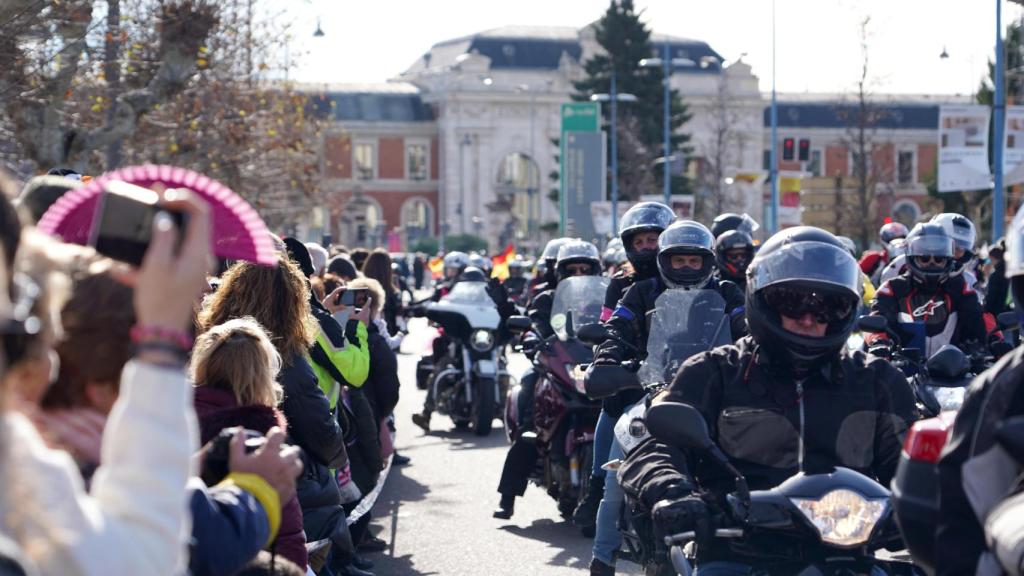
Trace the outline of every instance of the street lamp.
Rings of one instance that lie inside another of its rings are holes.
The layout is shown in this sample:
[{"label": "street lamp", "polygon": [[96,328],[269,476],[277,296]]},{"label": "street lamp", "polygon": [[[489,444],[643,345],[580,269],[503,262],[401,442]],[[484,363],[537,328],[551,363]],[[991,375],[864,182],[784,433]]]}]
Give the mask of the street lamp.
[{"label": "street lamp", "polygon": [[610,84],[610,93],[592,94],[590,100],[596,102],[611,102],[611,176],[612,189],[611,204],[611,226],[613,235],[617,231],[618,175],[617,142],[617,102],[637,102],[637,96],[627,93],[617,93],[617,75],[613,67]]},{"label": "street lamp", "polygon": [[317,19],[317,25],[316,29],[313,34],[314,37],[323,37],[326,35],[325,34],[322,29],[321,25],[321,21],[319,17]]},{"label": "street lamp", "polygon": [[666,41],[663,48],[663,58],[648,58],[640,60],[639,65],[645,68],[652,68],[663,67],[664,96],[663,141],[663,191],[665,204],[671,206],[670,168],[669,164],[671,155],[671,91],[670,78],[675,66],[686,67],[693,67],[697,65],[693,60],[686,58],[670,58],[670,44]]},{"label": "street lamp", "polygon": [[[517,92],[525,92],[529,94],[529,151],[531,163],[531,168],[536,168],[537,188],[534,184],[533,174],[528,174],[527,203],[527,232],[530,238],[536,238],[535,198],[540,182],[540,170],[535,151],[535,112],[536,96],[539,90],[534,86],[526,84],[521,84],[516,87]],[[545,82],[544,87],[550,90],[553,81],[549,80]]]}]

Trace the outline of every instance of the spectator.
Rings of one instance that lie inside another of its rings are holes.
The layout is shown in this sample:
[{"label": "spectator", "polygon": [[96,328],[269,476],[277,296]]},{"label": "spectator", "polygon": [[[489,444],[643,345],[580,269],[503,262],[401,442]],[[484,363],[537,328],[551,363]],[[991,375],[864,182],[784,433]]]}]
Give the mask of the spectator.
[{"label": "spectator", "polygon": [[313,267],[313,276],[321,276],[326,272],[326,268],[329,257],[327,250],[318,244],[313,242],[307,242],[305,246],[309,252]]},{"label": "spectator", "polygon": [[[395,336],[400,332],[398,322],[400,304],[393,275],[392,262],[389,254],[384,249],[376,249],[368,257],[362,268],[363,275],[376,281],[383,290],[384,296],[382,311],[382,317],[386,324],[386,333],[390,336]],[[382,306],[378,303],[378,307]]]},{"label": "spectator", "polygon": [[53,175],[46,175],[33,178],[27,182],[16,202],[17,206],[25,212],[33,224],[39,221],[52,204],[67,192],[81,186],[81,182],[63,176]]},{"label": "spectator", "polygon": [[414,286],[417,291],[422,289],[425,269],[425,264],[424,255],[417,253],[413,262],[413,270]]},{"label": "spectator", "polygon": [[330,260],[327,269],[329,273],[336,276],[346,282],[353,280],[359,275],[355,266],[350,259],[343,255],[339,255]]},{"label": "spectator", "polygon": [[370,251],[365,248],[356,248],[350,252],[350,258],[357,270],[362,270],[366,260],[370,256]]},{"label": "spectator", "polygon": [[[276,426],[283,430],[289,429],[285,417],[276,407],[281,401],[284,392],[274,378],[280,369],[281,359],[265,331],[251,318],[234,319],[210,329],[197,339],[192,358],[190,373],[196,386],[194,403],[199,421],[201,442],[205,444],[215,438],[222,429],[239,426],[265,434]],[[306,544],[301,511],[297,498],[293,497],[283,506],[281,523],[276,540],[276,551],[304,569],[307,564]]]}]

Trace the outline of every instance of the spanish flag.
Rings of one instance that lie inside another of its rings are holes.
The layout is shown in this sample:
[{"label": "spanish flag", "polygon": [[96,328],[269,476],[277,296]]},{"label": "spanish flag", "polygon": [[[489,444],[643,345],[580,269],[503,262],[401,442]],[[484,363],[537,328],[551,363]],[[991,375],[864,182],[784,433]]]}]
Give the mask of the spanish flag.
[{"label": "spanish flag", "polygon": [[491,257],[493,267],[491,276],[499,279],[503,281],[509,277],[509,270],[508,263],[515,259],[516,255],[513,244],[510,243],[501,254]]},{"label": "spanish flag", "polygon": [[432,275],[433,279],[439,279],[443,277],[444,269],[444,262],[443,257],[435,257],[428,262],[428,267]]}]

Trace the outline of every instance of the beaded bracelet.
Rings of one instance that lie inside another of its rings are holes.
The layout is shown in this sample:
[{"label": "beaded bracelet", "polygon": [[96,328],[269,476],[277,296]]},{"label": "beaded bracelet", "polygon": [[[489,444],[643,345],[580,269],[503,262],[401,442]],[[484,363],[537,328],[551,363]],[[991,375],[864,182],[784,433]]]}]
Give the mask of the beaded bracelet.
[{"label": "beaded bracelet", "polygon": [[186,352],[191,349],[194,341],[192,336],[188,332],[160,327],[134,325],[130,331],[130,338],[136,344],[159,342],[165,342],[175,347],[181,351]]}]

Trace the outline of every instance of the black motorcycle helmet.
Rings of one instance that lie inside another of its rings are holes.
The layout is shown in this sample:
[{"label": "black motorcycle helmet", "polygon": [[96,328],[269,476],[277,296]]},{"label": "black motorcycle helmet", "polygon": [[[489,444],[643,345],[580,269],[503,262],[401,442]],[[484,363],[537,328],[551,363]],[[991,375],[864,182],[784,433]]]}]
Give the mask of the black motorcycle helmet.
[{"label": "black motorcycle helmet", "polygon": [[573,275],[568,270],[568,266],[575,264],[585,264],[590,268],[586,275],[598,275],[601,271],[600,255],[597,248],[592,243],[577,239],[563,244],[559,250],[556,267],[556,272],[559,282]]},{"label": "black motorcycle helmet", "polygon": [[[787,364],[798,370],[805,370],[825,362],[841,351],[855,325],[857,306],[861,298],[862,287],[859,266],[839,240],[829,232],[813,227],[801,226],[784,230],[774,235],[763,244],[747,270],[747,279],[745,312],[750,333],[758,344],[765,349],[774,361]],[[795,314],[820,313],[827,326],[825,334],[820,337],[797,334],[783,328],[780,311],[789,309]]]},{"label": "black motorcycle helmet", "polygon": [[713,236],[717,238],[728,231],[735,230],[739,230],[745,232],[752,237],[754,232],[759,228],[758,224],[753,218],[746,214],[724,213],[714,219],[710,229]]},{"label": "black motorcycle helmet", "polygon": [[[715,242],[715,254],[718,268],[725,279],[737,281],[742,285],[745,281],[746,270],[754,256],[755,250],[754,244],[750,234],[741,230],[729,230],[718,236]],[[727,252],[738,249],[744,250],[745,257],[741,262],[730,261],[727,257]]]},{"label": "black motorcycle helmet", "polygon": [[484,271],[479,268],[473,266],[469,266],[459,275],[458,280],[460,282],[487,282],[487,277],[484,272]]},{"label": "black motorcycle helmet", "polygon": [[[684,220],[673,223],[659,236],[658,244],[657,265],[660,276],[669,288],[700,288],[707,284],[714,270],[714,238],[705,226],[696,221]],[[694,255],[702,257],[702,266],[698,269],[686,268],[676,269],[672,267],[671,260],[673,255]]]},{"label": "black motorcycle helmet", "polygon": [[636,234],[643,232],[655,232],[660,234],[673,223],[676,217],[673,211],[666,205],[656,202],[642,202],[633,206],[623,215],[619,225],[619,235],[628,259],[632,265],[637,277],[642,279],[652,277],[658,272],[656,264],[657,250],[647,250],[637,251],[633,249],[633,239]]},{"label": "black motorcycle helmet", "polygon": [[[907,238],[906,262],[911,274],[912,281],[929,289],[933,290],[950,276],[954,266],[954,240],[948,236],[940,224],[922,223],[914,226]],[[918,259],[930,257],[932,266],[922,266]],[[942,259],[940,264],[935,264],[934,258]]]}]

